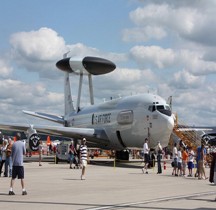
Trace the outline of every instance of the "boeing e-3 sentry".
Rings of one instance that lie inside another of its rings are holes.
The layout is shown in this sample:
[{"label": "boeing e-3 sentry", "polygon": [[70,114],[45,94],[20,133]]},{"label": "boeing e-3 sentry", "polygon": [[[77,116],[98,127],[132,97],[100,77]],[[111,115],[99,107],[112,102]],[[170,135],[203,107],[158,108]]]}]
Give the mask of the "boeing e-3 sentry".
[{"label": "boeing e-3 sentry", "polygon": [[[163,146],[167,146],[170,136],[174,126],[174,121],[170,107],[164,99],[157,95],[148,93],[136,95],[109,100],[97,105],[94,104],[93,88],[92,81],[92,75],[102,75],[112,71],[117,67],[114,63],[106,59],[88,56],[83,58],[79,58],[69,57],[65,54],[63,59],[59,60],[56,64],[57,68],[65,72],[64,84],[65,106],[65,112],[63,116],[56,116],[51,114],[38,112],[27,111],[23,111],[23,113],[51,121],[62,125],[61,126],[16,124],[0,124],[0,129],[23,131],[27,133],[29,140],[30,149],[34,151],[38,149],[38,142],[37,133],[61,136],[77,139],[86,138],[89,146],[98,147],[104,149],[112,149],[117,151],[121,151],[128,148],[142,148],[144,143],[145,138],[149,138],[149,147],[154,148],[159,140]],[[90,99],[91,106],[83,107],[80,106],[80,102],[83,76],[88,75]],[[79,87],[76,107],[75,108],[72,101],[69,74],[75,74],[79,75]]]}]

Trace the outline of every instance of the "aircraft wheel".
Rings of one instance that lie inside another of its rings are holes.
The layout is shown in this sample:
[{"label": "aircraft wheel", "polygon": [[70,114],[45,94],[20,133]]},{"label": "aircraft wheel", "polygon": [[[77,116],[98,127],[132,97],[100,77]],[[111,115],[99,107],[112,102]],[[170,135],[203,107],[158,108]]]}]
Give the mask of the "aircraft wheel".
[{"label": "aircraft wheel", "polygon": [[116,151],[116,159],[121,160],[129,160],[129,151],[127,150],[123,150],[121,151]]}]

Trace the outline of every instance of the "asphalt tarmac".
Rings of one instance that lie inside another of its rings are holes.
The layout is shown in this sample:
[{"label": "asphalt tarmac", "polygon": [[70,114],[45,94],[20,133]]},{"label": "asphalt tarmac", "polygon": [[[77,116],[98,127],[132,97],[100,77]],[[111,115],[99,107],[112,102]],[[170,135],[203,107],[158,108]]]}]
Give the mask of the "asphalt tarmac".
[{"label": "asphalt tarmac", "polygon": [[[154,210],[163,209],[177,209],[175,210],[192,209],[197,210],[216,209],[216,185],[212,184],[207,180],[199,180],[193,177],[175,177],[171,175],[172,171],[170,164],[167,164],[167,169],[161,174],[157,174],[157,168],[149,169],[149,174],[143,174],[141,170],[143,163],[134,161],[127,163],[115,163],[109,160],[99,160],[91,162],[87,167],[86,174],[86,180],[81,180],[81,169],[69,169],[69,165],[65,163],[54,164],[54,161],[44,162],[39,166],[38,162],[30,162],[34,159],[30,159],[24,164],[25,170],[25,185],[28,195],[23,196],[21,189],[20,180],[15,181],[14,191],[16,195],[8,196],[10,180],[8,177],[0,177],[0,209],[15,210],[27,209],[32,210],[49,210],[86,209],[90,210],[113,209],[129,209],[127,210],[148,209]],[[207,175],[209,175],[209,168],[206,168]]]}]

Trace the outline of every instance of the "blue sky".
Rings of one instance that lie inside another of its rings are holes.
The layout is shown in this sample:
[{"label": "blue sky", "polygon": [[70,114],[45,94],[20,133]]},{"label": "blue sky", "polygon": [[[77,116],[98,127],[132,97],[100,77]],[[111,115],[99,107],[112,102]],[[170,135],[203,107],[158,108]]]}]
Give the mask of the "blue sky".
[{"label": "blue sky", "polygon": [[[88,55],[105,57],[117,64],[117,70],[110,74],[93,78],[95,90],[95,101],[99,103],[105,98],[148,92],[159,93],[162,97],[167,98],[171,95],[173,96],[173,109],[178,115],[182,122],[191,125],[211,125],[215,126],[216,122],[215,76],[216,72],[216,55],[215,51],[216,41],[215,16],[216,2],[212,0],[206,1],[150,0],[141,1],[135,0],[95,0],[89,1],[85,0],[67,0],[63,1],[57,0],[36,1],[22,0],[18,1],[12,0],[2,0],[0,10],[0,24],[1,28],[0,39],[0,117],[1,121],[11,121],[15,122],[27,120],[35,121],[22,114],[21,110],[43,111],[58,114],[63,114],[63,73],[56,69],[55,64],[67,50],[71,51],[70,56],[84,56]],[[71,76],[73,97],[76,102],[78,77]],[[83,87],[83,105],[88,105],[88,95],[87,86]]]},{"label": "blue sky", "polygon": [[[123,51],[129,49],[124,45],[118,45],[121,40],[121,29],[122,29],[130,24],[128,14],[130,11],[136,4],[131,3],[124,0],[97,1],[99,0],[87,1],[83,0],[79,1],[67,0],[63,1],[57,0],[35,1],[22,0],[18,2],[8,0],[10,1],[3,1],[1,5],[1,16],[5,17],[0,20],[3,27],[0,37],[5,40],[5,47],[8,47],[8,41],[6,41],[13,32],[20,31],[27,31],[36,30],[42,27],[46,27],[48,26],[59,33],[64,35],[65,43],[75,43],[80,42],[89,46],[98,46],[101,50],[110,51],[115,50]],[[113,44],[108,46],[104,42],[104,39],[109,40]]]}]

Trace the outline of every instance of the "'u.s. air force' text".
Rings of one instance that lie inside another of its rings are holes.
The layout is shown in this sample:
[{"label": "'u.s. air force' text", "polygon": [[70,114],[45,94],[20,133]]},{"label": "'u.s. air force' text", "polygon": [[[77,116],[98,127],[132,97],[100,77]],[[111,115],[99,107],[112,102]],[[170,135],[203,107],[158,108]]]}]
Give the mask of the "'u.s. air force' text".
[{"label": "'u.s. air force' text", "polygon": [[92,124],[106,124],[111,122],[111,113],[106,113],[104,114],[93,114],[92,117]]}]

